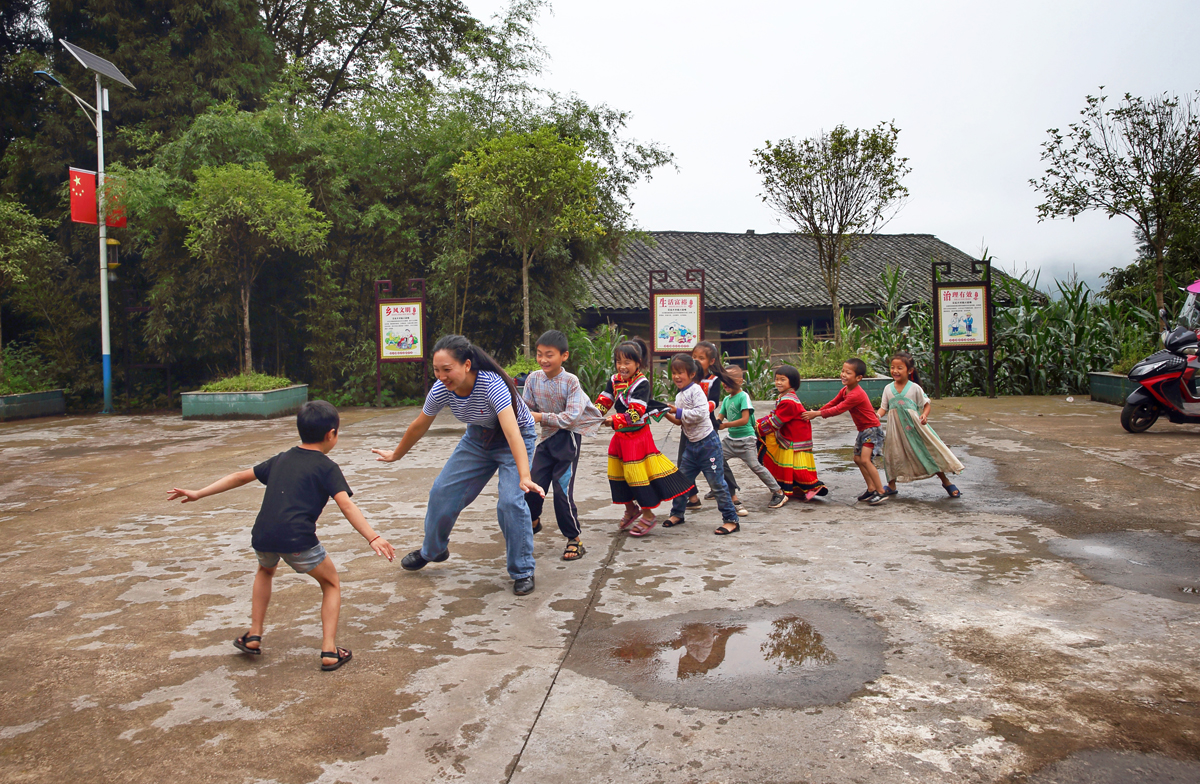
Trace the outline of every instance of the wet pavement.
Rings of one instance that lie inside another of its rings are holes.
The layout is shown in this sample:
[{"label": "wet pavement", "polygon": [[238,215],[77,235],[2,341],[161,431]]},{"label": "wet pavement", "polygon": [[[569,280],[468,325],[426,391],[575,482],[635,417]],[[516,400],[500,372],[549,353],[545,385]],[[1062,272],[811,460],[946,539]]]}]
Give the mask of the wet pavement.
[{"label": "wet pavement", "polygon": [[[319,591],[312,580],[279,570],[260,657],[240,656],[229,642],[246,627],[254,562],[248,538],[262,489],[254,485],[184,506],[163,501],[170,486],[199,486],[268,457],[295,441],[292,422],[182,422],[176,417],[76,417],[0,424],[0,602],[6,666],[0,679],[0,780],[159,782],[165,775],[198,782],[809,782],[1200,782],[1200,673],[1195,663],[1200,623],[1200,427],[1161,423],[1136,437],[1120,430],[1118,409],[1077,397],[936,400],[933,424],[964,462],[963,499],[950,500],[934,480],[907,486],[880,508],[853,504],[863,482],[847,457],[855,431],[847,418],[815,423],[818,471],[833,491],[830,501],[766,510],[767,493],[743,466],[735,466],[750,512],[739,535],[713,537],[719,517],[710,501],[683,526],[634,539],[617,534],[604,471],[606,438],[586,440],[576,486],[588,553],[577,563],[559,561],[564,542],[551,522],[537,538],[537,591],[513,597],[494,511],[494,483],[464,513],[451,539],[451,559],[411,574],[378,559],[331,505],[318,531],[342,576],[343,604],[339,643],[355,650],[354,660],[336,673],[319,672]],[[369,447],[395,445],[413,410],[345,411],[342,438],[334,453],[366,514],[403,554],[418,545],[428,488],[463,429],[445,415],[405,461],[376,464]],[[674,454],[677,435],[663,423],[653,428],[663,453]]]}]

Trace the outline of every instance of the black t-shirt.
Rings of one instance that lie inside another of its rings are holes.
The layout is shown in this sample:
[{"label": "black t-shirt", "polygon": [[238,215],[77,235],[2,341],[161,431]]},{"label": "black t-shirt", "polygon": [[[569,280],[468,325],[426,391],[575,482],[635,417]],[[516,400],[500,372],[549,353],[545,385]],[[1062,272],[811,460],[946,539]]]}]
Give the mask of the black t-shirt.
[{"label": "black t-shirt", "polygon": [[294,447],[254,467],[255,477],[266,486],[261,508],[252,530],[252,548],[262,552],[297,553],[310,549],[319,544],[315,523],[329,499],[341,491],[353,495],[338,465],[320,451]]}]

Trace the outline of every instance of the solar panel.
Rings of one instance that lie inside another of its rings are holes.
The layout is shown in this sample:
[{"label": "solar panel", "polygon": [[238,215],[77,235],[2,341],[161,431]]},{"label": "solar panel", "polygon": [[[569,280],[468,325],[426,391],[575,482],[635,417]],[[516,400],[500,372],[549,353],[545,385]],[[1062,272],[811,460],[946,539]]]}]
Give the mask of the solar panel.
[{"label": "solar panel", "polygon": [[134,86],[120,71],[114,64],[107,60],[70,43],[60,38],[60,42],[68,52],[74,56],[84,67],[95,71],[136,90]]}]

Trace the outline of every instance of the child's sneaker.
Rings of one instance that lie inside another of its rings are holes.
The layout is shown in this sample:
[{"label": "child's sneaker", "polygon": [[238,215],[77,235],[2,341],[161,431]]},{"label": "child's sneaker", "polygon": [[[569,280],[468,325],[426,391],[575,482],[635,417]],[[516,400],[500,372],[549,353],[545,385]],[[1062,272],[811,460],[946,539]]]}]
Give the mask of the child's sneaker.
[{"label": "child's sneaker", "polygon": [[746,517],[749,513],[745,506],[739,501],[733,502],[736,512],[739,517]]},{"label": "child's sneaker", "polygon": [[873,493],[867,500],[868,505],[878,505],[882,503],[886,500],[886,496],[882,495],[878,493]]},{"label": "child's sneaker", "polygon": [[779,508],[786,504],[788,497],[782,493],[773,493],[768,506],[773,509]]}]

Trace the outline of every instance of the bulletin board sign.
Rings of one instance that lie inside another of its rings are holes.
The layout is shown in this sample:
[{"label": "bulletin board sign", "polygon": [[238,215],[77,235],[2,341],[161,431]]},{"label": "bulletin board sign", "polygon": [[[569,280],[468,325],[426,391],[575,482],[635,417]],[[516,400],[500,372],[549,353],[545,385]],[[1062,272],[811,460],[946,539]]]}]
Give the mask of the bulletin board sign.
[{"label": "bulletin board sign", "polygon": [[407,281],[411,297],[397,298],[392,297],[392,281],[379,279],[375,283],[375,295],[377,324],[376,335],[377,346],[376,359],[376,406],[382,406],[382,367],[383,363],[418,362],[422,363],[421,375],[424,388],[428,391],[428,376],[426,359],[425,304],[425,278],[414,278]]},{"label": "bulletin board sign", "polygon": [[940,350],[985,349],[990,345],[989,313],[989,286],[985,284],[964,285],[938,283],[935,290],[937,338]]},{"label": "bulletin board sign", "polygon": [[656,290],[651,293],[651,314],[652,352],[660,354],[690,353],[703,338],[703,290],[699,289],[683,290]]},{"label": "bulletin board sign", "polygon": [[380,361],[387,362],[423,361],[425,344],[424,323],[424,303],[421,298],[380,300],[377,306],[379,310],[378,316],[379,332],[377,339]]},{"label": "bulletin board sign", "polygon": [[981,350],[987,352],[987,377],[989,397],[995,397],[994,350],[993,337],[993,304],[991,294],[991,263],[987,258],[971,262],[971,273],[981,275],[981,280],[967,281],[947,281],[940,278],[942,274],[950,276],[950,262],[933,260],[931,271],[932,310],[934,323],[933,358],[933,398],[941,398],[942,366],[941,353],[948,351]]}]

